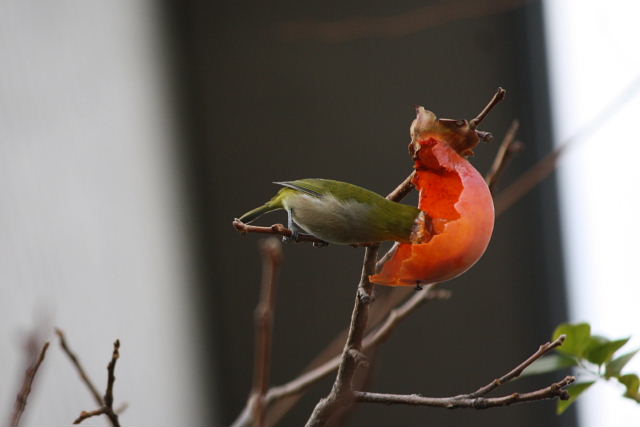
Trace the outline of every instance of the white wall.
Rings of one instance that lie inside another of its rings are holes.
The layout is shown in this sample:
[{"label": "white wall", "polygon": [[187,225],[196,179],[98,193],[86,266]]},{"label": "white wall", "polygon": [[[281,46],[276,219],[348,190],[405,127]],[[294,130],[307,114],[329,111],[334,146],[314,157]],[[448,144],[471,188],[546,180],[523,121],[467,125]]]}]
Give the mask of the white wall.
[{"label": "white wall", "polygon": [[[636,0],[590,1],[580,0],[545,1],[556,142],[562,142],[591,122],[613,102],[619,105],[609,119],[598,124],[598,128],[579,138],[561,163],[559,174],[561,189],[562,222],[568,272],[570,313],[573,321],[589,321],[593,331],[614,339],[632,335],[628,350],[640,347],[640,321],[638,315],[640,300],[640,244],[640,138],[637,128],[640,121],[640,49],[637,44],[640,39],[640,3]],[[594,385],[579,402],[580,425],[599,426],[640,426],[640,405],[621,397],[624,387],[613,382]],[[640,356],[628,364],[627,371],[640,373]],[[614,101],[623,93],[622,102]]]},{"label": "white wall", "polygon": [[[128,402],[130,407],[121,417],[126,425],[202,425],[203,405],[196,361],[194,323],[190,295],[191,288],[172,144],[174,131],[167,100],[156,7],[152,1],[73,1],[33,2],[18,0],[0,2],[0,379],[0,417],[6,417],[11,410],[22,367],[22,337],[39,323],[63,328],[95,381],[103,388],[113,340],[120,337],[122,344],[115,389],[116,402]],[[93,409],[95,405],[54,340],[23,419],[23,425],[69,425],[82,409]]]}]

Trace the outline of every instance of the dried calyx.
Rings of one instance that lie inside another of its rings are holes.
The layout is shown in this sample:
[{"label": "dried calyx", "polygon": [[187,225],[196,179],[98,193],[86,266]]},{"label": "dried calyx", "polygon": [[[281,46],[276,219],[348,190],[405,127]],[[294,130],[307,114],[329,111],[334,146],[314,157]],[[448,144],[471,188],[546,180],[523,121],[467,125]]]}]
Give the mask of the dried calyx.
[{"label": "dried calyx", "polygon": [[477,127],[490,111],[504,98],[506,92],[503,88],[499,88],[491,100],[475,118],[471,120],[437,118],[435,114],[421,106],[416,107],[416,118],[413,122],[410,128],[411,142],[409,145],[409,151],[413,158],[420,148],[421,142],[432,138],[439,140],[444,141],[459,154],[465,157],[473,155],[473,149],[480,141],[489,142],[492,138],[492,133],[477,130]]}]

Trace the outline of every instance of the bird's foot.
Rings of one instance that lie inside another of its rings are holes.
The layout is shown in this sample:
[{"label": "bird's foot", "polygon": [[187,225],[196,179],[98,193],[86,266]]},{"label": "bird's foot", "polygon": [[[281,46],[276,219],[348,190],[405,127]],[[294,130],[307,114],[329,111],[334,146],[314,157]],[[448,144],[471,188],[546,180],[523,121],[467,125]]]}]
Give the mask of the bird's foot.
[{"label": "bird's foot", "polygon": [[300,233],[294,230],[291,230],[291,236],[283,236],[282,239],[283,243],[285,243],[298,242],[300,237]]},{"label": "bird's foot", "polygon": [[416,281],[415,287],[415,291],[419,291],[423,289],[423,288],[420,283],[420,281]]}]

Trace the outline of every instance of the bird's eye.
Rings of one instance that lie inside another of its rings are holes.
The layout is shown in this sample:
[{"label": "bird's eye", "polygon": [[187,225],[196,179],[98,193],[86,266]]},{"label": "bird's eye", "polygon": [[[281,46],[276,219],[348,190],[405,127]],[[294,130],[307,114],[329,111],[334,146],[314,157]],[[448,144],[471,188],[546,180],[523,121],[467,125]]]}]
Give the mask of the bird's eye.
[{"label": "bird's eye", "polygon": [[457,126],[460,127],[464,126],[465,125],[465,121],[463,120],[457,120],[456,123]]}]

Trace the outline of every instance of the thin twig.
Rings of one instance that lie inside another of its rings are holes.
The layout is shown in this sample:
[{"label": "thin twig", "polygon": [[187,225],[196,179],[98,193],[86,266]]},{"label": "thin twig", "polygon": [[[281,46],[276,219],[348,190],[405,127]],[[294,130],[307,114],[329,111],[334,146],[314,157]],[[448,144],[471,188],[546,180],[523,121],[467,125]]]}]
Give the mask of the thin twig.
[{"label": "thin twig", "polygon": [[114,343],[114,347],[111,359],[107,367],[108,375],[107,385],[105,394],[101,401],[104,402],[100,408],[93,411],[82,411],[80,415],[74,420],[73,424],[79,424],[86,419],[96,416],[102,415],[106,415],[114,427],[120,427],[118,413],[113,408],[113,389],[115,381],[115,371],[116,363],[119,357],[120,342],[118,338]]},{"label": "thin twig", "polygon": [[414,292],[412,296],[407,299],[403,304],[391,310],[383,323],[373,332],[367,335],[363,341],[363,348],[368,349],[369,347],[376,346],[387,339],[391,333],[399,323],[422,304],[426,301],[437,299],[442,300],[450,298],[451,294],[450,290],[440,289],[434,289],[435,285],[426,285],[423,290]]},{"label": "thin twig", "polygon": [[92,411],[82,411],[78,417],[73,421],[74,426],[75,425],[79,424],[86,419],[96,416],[102,415],[106,413],[105,411],[105,407],[100,407],[102,408]]},{"label": "thin twig", "polygon": [[475,118],[469,121],[469,126],[474,129],[480,124],[493,108],[503,100],[506,94],[506,90],[502,87],[498,87],[497,91],[489,102]]},{"label": "thin twig", "polygon": [[475,397],[484,396],[499,386],[508,382],[521,375],[521,374],[527,367],[553,349],[562,345],[566,339],[566,335],[561,335],[556,340],[542,344],[536,352],[512,370],[500,378],[494,380],[490,383],[469,394],[468,397]]},{"label": "thin twig", "polygon": [[260,297],[255,314],[256,342],[254,376],[253,385],[248,404],[252,409],[253,426],[263,426],[265,422],[265,396],[268,388],[272,339],[273,322],[276,292],[276,280],[282,259],[282,247],[280,241],[274,236],[261,243],[261,249],[263,260],[263,272]]},{"label": "thin twig", "polygon": [[[334,338],[318,355],[300,375],[287,383],[270,389],[266,397],[268,409],[267,425],[275,425],[302,396],[305,390],[309,387],[336,370],[340,361],[340,352],[343,346],[349,329],[345,329]],[[400,304],[404,305],[409,302],[407,296],[414,293],[414,289],[404,288],[387,289],[394,292],[388,292],[380,296],[376,296],[376,304],[372,306],[369,315],[369,322],[372,327],[368,330],[367,335],[363,341],[363,348],[365,352],[371,347],[376,346],[378,342],[369,339],[370,335],[379,328],[382,322],[386,322],[386,318],[392,309]],[[246,406],[234,422],[233,426],[248,426],[251,420],[248,407]],[[449,291],[436,289],[424,294],[425,300],[440,299],[445,299],[449,297]],[[395,328],[396,324],[390,326]],[[402,303],[403,299],[407,300]]]},{"label": "thin twig", "polygon": [[119,407],[115,409],[115,413],[118,415],[120,415],[126,411],[127,410],[129,406],[128,402],[123,402]]},{"label": "thin twig", "polygon": [[[74,420],[73,424],[79,424],[86,419],[96,416],[107,414],[107,408],[103,406],[103,407],[93,411],[82,411],[80,415]],[[124,403],[114,412],[118,415],[125,411],[128,407],[128,403]]]},{"label": "thin twig", "polygon": [[519,127],[519,122],[514,119],[506,133],[494,159],[493,163],[488,173],[486,174],[485,179],[490,190],[493,194],[498,178],[499,178],[514,154],[521,152],[524,147],[523,143],[515,140],[516,134]]},{"label": "thin twig", "polygon": [[463,408],[484,409],[494,407],[508,406],[513,404],[557,398],[562,400],[566,400],[570,397],[565,387],[574,382],[576,377],[568,376],[561,381],[554,383],[549,386],[535,391],[526,393],[513,393],[509,395],[489,398],[483,397],[469,398],[471,397],[458,396],[439,398],[426,397],[416,394],[406,395],[375,393],[358,391],[354,392],[355,401],[365,403],[400,404],[448,408],[449,409]]},{"label": "thin twig", "polygon": [[55,332],[58,336],[60,345],[63,351],[71,361],[83,382],[89,390],[95,401],[97,406],[103,406],[104,404],[103,398],[95,385],[91,380],[79,360],[76,354],[69,348],[64,332],[60,329],[56,327]]},{"label": "thin twig", "polygon": [[[287,237],[291,237],[294,235],[293,231],[281,224],[274,224],[270,226],[255,226],[246,224],[238,219],[234,219],[232,223],[236,230],[242,233],[255,233],[277,235]],[[312,235],[299,233],[297,237],[297,242],[311,242],[318,246],[326,246],[328,243]]]},{"label": "thin twig", "polygon": [[400,244],[399,242],[394,242],[392,246],[389,249],[384,255],[380,257],[376,264],[376,268],[375,269],[377,274],[380,270],[381,270],[385,263],[394,255],[398,248]]},{"label": "thin twig", "polygon": [[575,381],[575,377],[567,376],[561,381],[544,388],[528,393],[514,393],[510,395],[493,398],[483,397],[498,387],[518,377],[527,367],[553,349],[562,345],[566,338],[564,334],[555,340],[541,345],[538,350],[528,358],[506,374],[473,392],[456,396],[440,398],[425,397],[417,394],[408,394],[404,395],[396,394],[375,393],[354,391],[355,400],[359,402],[394,404],[443,407],[452,409],[457,408],[466,408],[483,409],[491,407],[505,406],[517,403],[554,398],[558,397],[563,400],[569,399],[569,395],[565,387]]},{"label": "thin twig", "polygon": [[385,197],[389,200],[397,202],[401,200],[412,191],[414,187],[413,180],[415,176],[415,171],[411,172],[397,187]]},{"label": "thin twig", "polygon": [[111,360],[107,367],[108,373],[108,379],[106,391],[104,397],[104,402],[106,407],[110,412],[109,417],[113,416],[116,425],[118,424],[117,415],[113,409],[113,388],[115,381],[115,369],[116,363],[119,358],[119,352],[120,342],[118,338],[114,343],[114,347]]},{"label": "thin twig", "polygon": [[30,394],[35,377],[46,355],[49,346],[49,342],[45,342],[37,358],[33,364],[26,369],[23,384],[16,398],[14,410],[11,417],[10,426],[18,426],[20,422],[20,419],[25,410],[28,398]]}]

